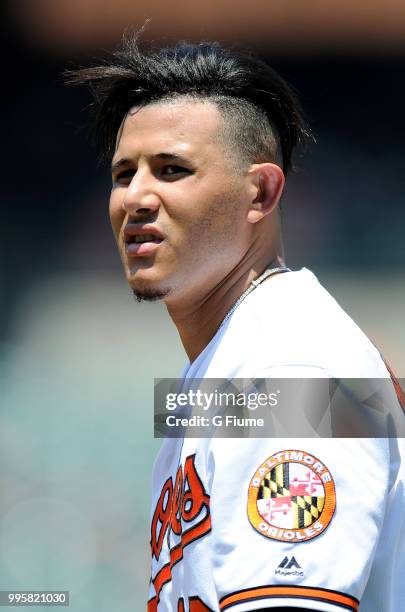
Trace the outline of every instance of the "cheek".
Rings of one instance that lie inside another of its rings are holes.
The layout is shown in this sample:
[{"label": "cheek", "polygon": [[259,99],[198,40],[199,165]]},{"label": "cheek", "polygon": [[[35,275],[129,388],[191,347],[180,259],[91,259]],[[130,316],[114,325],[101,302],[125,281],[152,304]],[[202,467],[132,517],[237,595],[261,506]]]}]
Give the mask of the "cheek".
[{"label": "cheek", "polygon": [[246,216],[245,211],[246,206],[245,199],[241,193],[234,189],[230,188],[221,192],[217,192],[208,202],[204,216],[201,220],[213,233],[222,234],[228,238],[234,238],[242,229],[243,222]]},{"label": "cheek", "polygon": [[193,246],[193,250],[197,250],[200,248],[210,248],[212,254],[221,252],[238,251],[244,247],[246,231],[247,226],[245,208],[246,204],[240,194],[233,191],[228,191],[216,195],[202,207],[189,226],[188,241]]},{"label": "cheek", "polygon": [[109,215],[113,233],[117,240],[125,218],[125,213],[122,207],[122,196],[116,191],[112,190],[109,203]]}]

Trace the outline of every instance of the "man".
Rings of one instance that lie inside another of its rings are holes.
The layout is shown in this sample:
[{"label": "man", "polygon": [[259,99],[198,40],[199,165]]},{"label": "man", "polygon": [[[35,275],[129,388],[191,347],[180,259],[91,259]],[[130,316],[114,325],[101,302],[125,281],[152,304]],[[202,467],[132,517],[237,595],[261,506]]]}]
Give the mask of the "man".
[{"label": "man", "polygon": [[[111,222],[129,285],[138,300],[164,300],[190,361],[183,374],[184,380],[208,377],[223,378],[385,378],[390,376],[377,350],[306,268],[294,273],[285,267],[280,226],[279,205],[294,146],[309,136],[296,98],[287,85],[270,67],[255,58],[226,50],[217,44],[191,45],[184,43],[160,51],[141,52],[135,39],[127,39],[109,64],[76,72],[74,81],[91,83],[98,103],[97,132],[106,156],[112,158]],[[405,545],[402,526],[404,502],[403,440],[380,439],[186,439],[165,440],[154,468],[151,534],[152,570],[148,610],[176,612],[278,610],[396,612],[404,609],[403,564]]]}]

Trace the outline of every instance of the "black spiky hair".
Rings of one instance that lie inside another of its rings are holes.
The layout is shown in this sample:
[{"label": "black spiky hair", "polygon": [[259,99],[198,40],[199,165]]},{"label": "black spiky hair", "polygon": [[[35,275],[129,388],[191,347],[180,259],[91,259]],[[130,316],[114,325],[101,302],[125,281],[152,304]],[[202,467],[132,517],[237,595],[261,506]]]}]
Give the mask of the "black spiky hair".
[{"label": "black spiky hair", "polygon": [[203,42],[194,44],[182,41],[171,47],[143,50],[137,45],[141,30],[134,34],[125,34],[121,46],[110,58],[100,65],[67,72],[68,83],[88,84],[93,92],[96,112],[95,133],[104,158],[111,159],[115,149],[117,134],[123,119],[130,108],[180,96],[190,96],[209,100],[217,104],[218,108],[227,119],[234,119],[232,128],[239,154],[250,162],[276,159],[276,148],[285,173],[291,168],[293,150],[298,144],[306,145],[311,138],[311,133],[303,114],[299,101],[289,85],[267,64],[251,54],[225,48],[216,42]]}]

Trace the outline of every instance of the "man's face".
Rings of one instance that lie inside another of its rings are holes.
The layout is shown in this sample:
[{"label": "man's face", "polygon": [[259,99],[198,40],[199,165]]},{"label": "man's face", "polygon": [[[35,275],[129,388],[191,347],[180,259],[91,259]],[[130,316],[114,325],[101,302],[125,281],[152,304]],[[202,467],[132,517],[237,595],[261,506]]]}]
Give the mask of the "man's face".
[{"label": "man's face", "polygon": [[165,297],[167,301],[196,293],[206,295],[242,260],[250,245],[252,226],[246,219],[251,197],[251,187],[246,174],[236,171],[221,139],[223,120],[216,106],[212,103],[181,98],[176,100],[148,105],[140,109],[131,109],[122,126],[112,164],[113,184],[110,201],[110,218],[129,285],[139,298]]}]

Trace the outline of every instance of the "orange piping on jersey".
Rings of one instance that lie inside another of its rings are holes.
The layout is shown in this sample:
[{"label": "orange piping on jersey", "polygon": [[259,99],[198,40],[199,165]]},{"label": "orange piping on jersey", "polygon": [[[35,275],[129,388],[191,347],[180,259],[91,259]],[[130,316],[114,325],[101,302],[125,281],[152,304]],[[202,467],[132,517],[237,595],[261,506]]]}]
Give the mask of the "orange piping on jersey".
[{"label": "orange piping on jersey", "polygon": [[158,612],[157,605],[157,598],[155,597],[153,598],[147,602],[147,612]]},{"label": "orange piping on jersey", "polygon": [[372,341],[373,345],[378,352],[389,374],[395,390],[399,403],[405,413],[405,392],[401,387],[399,383],[398,379],[380,351],[376,344]]},{"label": "orange piping on jersey", "polygon": [[405,412],[405,393],[403,389],[402,389],[396,376],[391,368],[385,360],[386,359],[383,359],[385,366],[387,369],[389,373],[399,402],[404,412]]},{"label": "orange piping on jersey", "polygon": [[359,603],[356,598],[331,590],[306,587],[265,586],[243,590],[223,597],[220,601],[220,608],[221,612],[235,605],[246,602],[269,598],[285,597],[305,599],[309,599],[337,605],[353,612],[358,612]]}]

